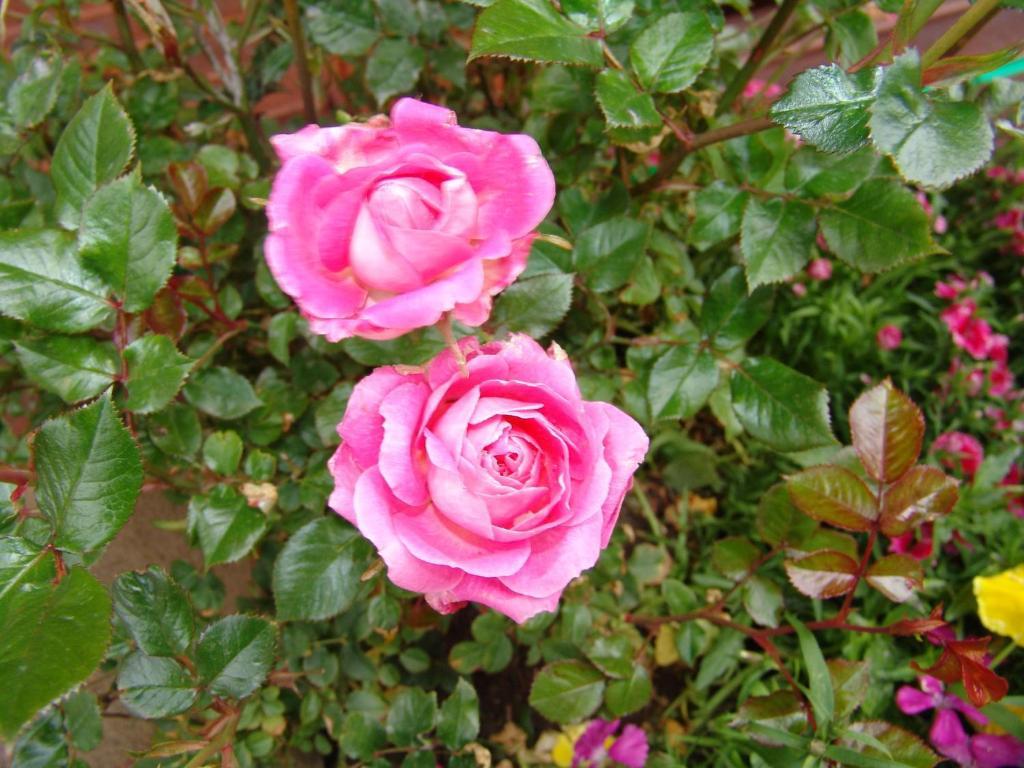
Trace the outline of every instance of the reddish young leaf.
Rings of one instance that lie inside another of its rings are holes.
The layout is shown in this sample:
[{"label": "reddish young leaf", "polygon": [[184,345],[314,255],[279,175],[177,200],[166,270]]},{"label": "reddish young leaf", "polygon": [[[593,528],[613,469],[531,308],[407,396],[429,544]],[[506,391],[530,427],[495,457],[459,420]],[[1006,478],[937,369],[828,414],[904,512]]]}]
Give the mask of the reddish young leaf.
[{"label": "reddish young leaf", "polygon": [[878,510],[875,497],[864,483],[850,471],[837,466],[819,466],[806,470],[788,478],[787,485],[791,500],[805,514],[814,519],[847,530],[860,532],[869,530],[873,521],[877,518]]},{"label": "reddish young leaf", "polygon": [[979,708],[1005,697],[1009,688],[1008,682],[988,667],[987,649],[992,637],[983,637],[947,642],[941,655],[934,665],[927,669],[922,669],[912,661],[912,666],[925,674],[932,675],[947,683],[962,681],[972,703]]},{"label": "reddish young leaf", "polygon": [[923,585],[923,571],[919,562],[910,556],[902,554],[893,554],[886,556],[872,564],[866,574],[866,580],[870,585],[895,602],[904,602],[912,596],[915,590],[920,589]]},{"label": "reddish young leaf", "polygon": [[891,537],[902,535],[923,522],[931,521],[950,512],[958,499],[958,482],[937,468],[924,466],[914,466],[885,493],[881,518],[881,529],[884,534]]},{"label": "reddish young leaf", "polygon": [[787,560],[784,564],[788,577],[795,588],[805,595],[815,598],[830,598],[844,595],[855,586],[858,564],[854,559],[842,553],[830,550],[821,550],[798,560]]},{"label": "reddish young leaf", "polygon": [[934,607],[928,617],[916,619],[903,619],[889,626],[889,634],[897,636],[925,635],[948,626],[948,622],[943,619],[943,607],[941,604]]},{"label": "reddish young leaf", "polygon": [[144,317],[150,329],[156,333],[166,335],[175,340],[179,339],[183,333],[187,318],[187,314],[178,296],[167,287],[157,293],[152,304],[144,313]]},{"label": "reddish young leaf", "polygon": [[920,453],[924,432],[924,420],[920,411],[910,398],[896,388],[888,379],[861,395],[854,403],[849,412],[853,445],[867,473],[876,480],[890,482],[898,479],[915,464]]}]

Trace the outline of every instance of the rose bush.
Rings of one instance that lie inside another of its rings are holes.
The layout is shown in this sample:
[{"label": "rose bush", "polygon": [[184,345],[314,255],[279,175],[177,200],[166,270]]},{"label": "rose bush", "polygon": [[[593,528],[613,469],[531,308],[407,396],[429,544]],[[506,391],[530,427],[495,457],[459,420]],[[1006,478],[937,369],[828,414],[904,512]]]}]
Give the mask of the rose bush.
[{"label": "rose bush", "polygon": [[275,178],[267,208],[270,230],[265,246],[267,261],[279,285],[298,303],[312,330],[334,341],[353,336],[389,340],[417,328],[435,325],[447,311],[464,324],[479,327],[490,315],[492,296],[508,286],[525,268],[534,230],[551,209],[555,191],[553,175],[534,138],[520,134],[509,135],[458,126],[452,110],[407,98],[396,101],[389,120],[327,128],[308,126],[297,133],[277,135],[271,139],[283,165]]},{"label": "rose bush", "polygon": [[602,549],[607,545],[633,474],[647,452],[648,439],[637,422],[610,403],[583,401],[571,365],[558,346],[546,353],[531,337],[518,335],[482,345],[474,339],[463,339],[459,349],[466,358],[464,375],[452,350],[445,351],[419,372],[379,367],[356,386],[338,430],[343,442],[329,463],[337,485],[328,503],[375,544],[395,585],[425,594],[430,605],[446,614],[473,600],[522,622],[540,612],[554,610],[567,583],[595,564]]}]

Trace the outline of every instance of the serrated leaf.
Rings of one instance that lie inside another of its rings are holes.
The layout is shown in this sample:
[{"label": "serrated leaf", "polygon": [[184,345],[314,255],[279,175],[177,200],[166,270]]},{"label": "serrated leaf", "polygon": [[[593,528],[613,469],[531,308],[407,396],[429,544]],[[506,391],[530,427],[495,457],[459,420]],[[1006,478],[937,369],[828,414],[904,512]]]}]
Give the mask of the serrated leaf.
[{"label": "serrated leaf", "polygon": [[10,85],[6,95],[7,106],[15,125],[21,128],[30,128],[42,122],[55,106],[59,94],[62,69],[60,56],[50,54],[50,56],[37,56],[31,59]]},{"label": "serrated leaf", "polygon": [[267,344],[268,350],[275,359],[283,365],[288,366],[290,359],[290,343],[297,336],[299,321],[299,316],[294,312],[282,312],[277,314],[270,320],[267,331]]},{"label": "serrated leaf", "polygon": [[574,263],[582,276],[594,290],[605,292],[617,289],[628,281],[646,249],[650,231],[648,224],[630,218],[616,217],[584,230],[576,239],[573,255]]},{"label": "serrated leaf", "polygon": [[771,118],[819,149],[829,152],[850,152],[865,144],[868,139],[869,108],[875,97],[879,83],[879,70],[870,68],[862,70],[854,75],[849,75],[835,63],[804,71],[794,79],[786,94],[771,106]]},{"label": "serrated leaf", "polygon": [[476,739],[479,734],[480,725],[479,702],[475,688],[464,678],[460,677],[453,691],[441,706],[437,727],[437,736],[445,746],[456,751]]},{"label": "serrated leaf", "polygon": [[764,288],[748,293],[743,271],[738,267],[731,267],[712,284],[701,311],[700,320],[702,331],[716,349],[729,350],[739,347],[755,334],[769,318],[773,297],[771,289]]},{"label": "serrated leaf", "polygon": [[748,573],[750,569],[760,556],[761,552],[748,538],[740,536],[733,536],[718,540],[713,544],[711,552],[711,562],[716,570],[731,580],[738,580]]},{"label": "serrated leaf", "polygon": [[759,534],[764,542],[773,547],[777,547],[788,542],[804,517],[792,502],[785,484],[779,483],[770,488],[762,497],[759,503],[757,511],[757,526]]},{"label": "serrated leaf", "polygon": [[562,10],[572,22],[591,30],[610,32],[615,30],[627,23],[631,17],[634,9],[634,0],[565,0],[559,4]]},{"label": "serrated leaf", "polygon": [[76,749],[87,752],[97,748],[102,740],[103,723],[96,696],[87,690],[79,690],[67,697],[61,705],[64,715],[66,730],[72,744]]},{"label": "serrated leaf", "polygon": [[787,478],[787,487],[791,500],[805,514],[815,520],[848,530],[858,532],[868,531],[878,516],[878,508],[875,497],[865,484],[856,475],[842,467],[823,465],[808,469]]},{"label": "serrated leaf", "polygon": [[123,406],[127,410],[142,414],[151,413],[159,410],[172,400],[181,388],[194,362],[179,352],[170,338],[157,334],[148,334],[134,341],[125,348],[124,353],[128,376],[124,383],[128,394]]},{"label": "serrated leaf", "polygon": [[931,98],[922,89],[919,57],[916,51],[911,50],[897,58],[885,69],[871,113],[871,138],[877,148],[891,157],[903,176],[910,181],[932,187],[943,188],[980,168],[991,157],[994,139],[992,127],[981,108],[972,103],[943,101]]},{"label": "serrated leaf", "polygon": [[891,763],[896,760],[899,765],[909,768],[934,768],[941,759],[916,736],[907,731],[887,723],[878,721],[868,721],[851,725],[849,730],[864,733],[881,742],[888,751],[888,755],[874,747],[862,745],[853,740],[845,741],[849,746],[867,757],[883,759]]},{"label": "serrated leaf", "polygon": [[649,378],[648,397],[654,419],[680,419],[691,418],[703,407],[711,393],[718,384],[719,374],[717,363],[709,351],[695,344],[672,347],[653,364]]},{"label": "serrated leaf", "polygon": [[386,721],[386,731],[392,743],[398,746],[407,746],[413,744],[418,736],[434,728],[437,715],[436,693],[432,692],[428,693],[420,688],[407,688],[400,691],[391,704]]},{"label": "serrated leaf", "polygon": [[730,383],[734,411],[748,433],[777,450],[785,452],[798,451],[835,444],[835,439],[831,430],[828,409],[828,393],[820,384],[773,359],[753,357],[746,360],[734,370]]},{"label": "serrated leaf", "polygon": [[903,535],[921,523],[934,520],[951,512],[958,498],[958,482],[938,469],[926,466],[913,466],[887,490],[884,497],[881,519],[881,530],[886,536],[893,537]]},{"label": "serrated leaf", "polygon": [[855,586],[858,564],[851,556],[832,550],[821,550],[799,559],[785,561],[785,569],[790,580],[794,587],[807,596],[820,599],[843,596]]},{"label": "serrated leaf", "polygon": [[170,455],[189,459],[199,450],[202,440],[202,429],[195,409],[181,403],[173,403],[148,419],[149,435],[154,444],[162,451]]},{"label": "serrated leaf", "polygon": [[890,554],[874,562],[869,568],[865,576],[866,581],[872,586],[894,602],[904,602],[910,598],[916,590],[923,586],[923,570],[920,563],[909,555],[899,554]]},{"label": "serrated leaf", "polygon": [[126,659],[119,673],[117,682],[120,701],[136,716],[148,719],[164,718],[187,711],[199,696],[196,684],[183,666],[174,659],[148,656],[140,652],[134,652]]},{"label": "serrated leaf", "polygon": [[622,717],[643,709],[649,702],[653,694],[653,688],[647,668],[636,662],[632,667],[632,671],[627,679],[609,681],[604,695],[605,704],[610,714],[614,717]]},{"label": "serrated leaf", "polygon": [[703,11],[690,10],[659,17],[638,35],[630,49],[630,62],[645,90],[661,93],[674,93],[689,87],[708,63],[714,48],[714,36],[707,16]]},{"label": "serrated leaf", "polygon": [[577,722],[593,714],[601,704],[605,684],[602,674],[592,666],[575,660],[564,660],[548,664],[536,674],[530,691],[529,704],[546,718],[556,723],[568,723]]},{"label": "serrated leaf", "polygon": [[137,447],[129,432],[125,429],[109,396],[105,395],[91,405],[44,424],[34,442],[35,465],[37,470],[37,496],[40,509],[53,524],[56,531],[56,545],[85,553],[100,548],[112,539],[132,514],[143,480],[142,466]]},{"label": "serrated leaf", "polygon": [[177,228],[169,207],[157,191],[144,186],[133,176],[128,176],[101,187],[89,200],[84,209],[78,237],[80,257],[84,266],[102,279],[128,312],[137,312],[148,308],[155,295],[169,278],[175,262],[177,250]]},{"label": "serrated leaf", "polygon": [[628,74],[623,71],[614,69],[606,69],[597,76],[595,93],[599,104],[609,126],[636,129],[658,126],[661,121],[652,97],[648,94],[637,90]]},{"label": "serrated leaf", "polygon": [[151,566],[148,570],[140,572],[126,572],[119,575],[113,584],[112,591],[115,613],[129,631],[141,650],[151,656],[175,656],[183,653],[191,646],[194,630],[193,610],[185,593],[159,566]]},{"label": "serrated leaf", "polygon": [[859,396],[850,409],[850,422],[853,446],[867,474],[878,481],[893,482],[904,474],[915,464],[920,453],[925,427],[923,416],[920,410],[907,395],[894,387],[889,379],[885,380]]},{"label": "serrated leaf", "polygon": [[840,721],[848,719],[853,713],[864,701],[868,693],[871,680],[870,669],[867,661],[852,661],[844,659],[833,659],[826,662],[831,676],[835,699],[835,707],[836,719]]},{"label": "serrated leaf", "polygon": [[86,336],[71,337],[54,335],[37,339],[24,339],[15,343],[18,359],[28,378],[42,388],[58,395],[67,403],[74,403],[97,395],[112,384],[120,369],[120,362],[116,348],[108,342],[101,342]]},{"label": "serrated leaf", "polygon": [[[801,701],[793,690],[786,689],[776,691],[767,695],[750,697],[741,705],[737,714],[738,724],[753,722],[763,724],[784,731],[789,731],[792,727],[803,725],[806,719]],[[777,744],[772,740],[758,737],[758,741],[769,744]]]},{"label": "serrated leaf", "polygon": [[746,269],[747,281],[751,290],[766,284],[779,282],[797,273],[809,260],[816,233],[814,209],[810,205],[795,200],[779,198],[765,199],[754,197],[746,205],[741,226],[741,249]]},{"label": "serrated leaf", "polygon": [[601,635],[594,638],[584,650],[588,659],[603,672],[610,677],[617,678],[626,678],[631,674],[634,667],[634,648],[629,638],[623,635],[605,636]]},{"label": "serrated leaf", "polygon": [[738,233],[749,193],[720,181],[716,182],[697,192],[694,197],[696,215],[689,233],[689,240],[700,250],[704,250]]},{"label": "serrated leaf", "polygon": [[366,63],[366,82],[378,105],[382,106],[393,96],[413,91],[426,59],[425,49],[406,40],[386,38],[377,44]]},{"label": "serrated leaf", "polygon": [[259,509],[249,506],[244,496],[233,488],[221,485],[213,489],[209,494],[193,497],[188,506],[188,531],[199,543],[207,567],[222,563],[233,562],[245,556],[266,531],[267,523],[265,516]]},{"label": "serrated leaf", "polygon": [[756,624],[773,628],[778,626],[784,605],[784,597],[781,587],[774,581],[754,575],[744,584],[743,593],[743,603],[745,609]]},{"label": "serrated leaf", "polygon": [[849,68],[866,56],[874,49],[878,42],[877,32],[870,16],[862,11],[855,9],[837,15],[828,25],[828,33],[826,41],[826,51],[829,58],[833,60],[837,59],[842,67]]},{"label": "serrated leaf", "polygon": [[851,193],[871,176],[878,163],[878,157],[867,147],[849,154],[831,154],[818,151],[805,146],[791,156],[786,168],[785,179],[787,190],[809,197],[840,196]]},{"label": "serrated leaf", "polygon": [[342,2],[322,3],[307,6],[305,10],[305,26],[311,39],[329,52],[341,56],[352,57],[365,55],[380,35],[372,4],[366,0],[343,0]]},{"label": "serrated leaf", "polygon": [[104,322],[113,312],[105,298],[105,288],[99,279],[82,268],[75,252],[73,235],[53,230],[17,230],[0,232],[0,312],[45,330],[72,333],[88,330]]},{"label": "serrated leaf", "polygon": [[276,644],[276,629],[273,623],[257,617],[242,615],[232,615],[220,619],[209,626],[200,637],[196,651],[196,662],[198,674],[206,686],[212,693],[237,699],[244,698],[261,686],[273,663]]},{"label": "serrated leaf", "polygon": [[372,548],[357,532],[337,518],[330,517],[312,521],[293,534],[279,554],[274,565],[273,586],[277,615],[280,620],[320,620],[329,618],[347,609],[358,593],[361,584],[360,577],[369,565]]},{"label": "serrated leaf", "polygon": [[110,599],[102,585],[84,568],[73,566],[56,587],[48,582],[0,592],[0,678],[4,683],[4,694],[0,699],[0,734],[9,739],[41,708],[85,679],[101,661],[110,637]]},{"label": "serrated leaf", "polygon": [[520,278],[497,297],[489,322],[496,327],[496,335],[502,335],[506,332],[521,332],[538,339],[546,335],[559,325],[571,306],[574,275],[555,272],[549,272]]},{"label": "serrated leaf", "polygon": [[895,181],[884,179],[872,179],[860,186],[851,198],[822,208],[819,214],[821,230],[830,249],[851,266],[866,272],[884,271],[909,260],[941,251],[932,241],[930,220],[911,191]]},{"label": "serrated leaf", "polygon": [[556,63],[577,64],[599,68],[603,65],[603,56],[599,40],[587,37],[587,31],[560,15],[548,0],[498,0],[479,15],[473,36],[469,60],[484,56],[498,56]]},{"label": "serrated leaf", "polygon": [[113,93],[110,83],[103,90],[87,99],[62,133],[55,150],[50,173],[57,195],[58,220],[67,229],[77,228],[81,213],[88,199],[98,187],[116,178],[126,167],[134,150],[135,132],[130,120]]},{"label": "serrated leaf", "polygon": [[202,370],[191,377],[184,389],[185,399],[202,412],[220,419],[231,420],[240,418],[263,404],[248,380],[240,374],[226,367],[219,366]]}]

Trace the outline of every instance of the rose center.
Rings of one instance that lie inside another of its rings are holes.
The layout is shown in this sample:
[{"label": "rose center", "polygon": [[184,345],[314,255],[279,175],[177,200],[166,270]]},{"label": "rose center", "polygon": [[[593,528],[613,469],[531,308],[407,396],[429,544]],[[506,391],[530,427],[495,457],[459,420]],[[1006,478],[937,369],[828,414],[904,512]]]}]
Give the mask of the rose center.
[{"label": "rose center", "polygon": [[436,186],[423,179],[412,178],[387,179],[375,187],[369,197],[369,204],[375,215],[387,224],[406,229],[429,229],[434,226],[441,212],[440,205],[440,193]]}]

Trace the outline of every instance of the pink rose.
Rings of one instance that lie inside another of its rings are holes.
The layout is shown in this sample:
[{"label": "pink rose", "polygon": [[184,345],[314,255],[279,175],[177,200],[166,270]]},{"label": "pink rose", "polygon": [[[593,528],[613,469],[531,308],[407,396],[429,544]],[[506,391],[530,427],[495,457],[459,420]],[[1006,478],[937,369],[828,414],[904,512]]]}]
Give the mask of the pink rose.
[{"label": "pink rose", "polygon": [[555,189],[552,173],[533,138],[459,127],[451,110],[406,98],[394,104],[390,117],[332,128],[307,127],[296,133],[272,137],[282,164],[274,182],[267,208],[270,230],[265,246],[267,262],[282,289],[296,301],[314,331],[334,341],[353,336],[375,339],[393,339],[415,328],[432,326],[449,310],[460,322],[477,327],[489,317],[492,297],[510,284],[525,268],[534,230],[552,207]]},{"label": "pink rose", "polygon": [[897,325],[888,324],[881,327],[876,334],[876,342],[879,347],[884,350],[894,350],[900,346],[902,342],[902,331]]},{"label": "pink rose", "polygon": [[953,470],[958,469],[968,479],[972,479],[984,460],[984,451],[980,442],[972,436],[961,432],[947,432],[938,436],[931,446],[931,451],[940,455],[943,465],[948,469]]},{"label": "pink rose", "polygon": [[527,335],[514,335],[507,341],[481,345],[473,337],[460,341],[468,372],[463,376],[451,350],[444,351],[421,371],[380,367],[356,386],[338,430],[343,442],[329,463],[336,485],[328,503],[375,544],[395,585],[424,594],[434,609],[447,614],[469,601],[481,602],[521,623],[537,613],[554,610],[567,583],[594,565],[610,537],[633,474],[648,449],[648,438],[634,420],[609,403],[583,401],[570,363],[556,346],[549,354]]}]

